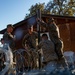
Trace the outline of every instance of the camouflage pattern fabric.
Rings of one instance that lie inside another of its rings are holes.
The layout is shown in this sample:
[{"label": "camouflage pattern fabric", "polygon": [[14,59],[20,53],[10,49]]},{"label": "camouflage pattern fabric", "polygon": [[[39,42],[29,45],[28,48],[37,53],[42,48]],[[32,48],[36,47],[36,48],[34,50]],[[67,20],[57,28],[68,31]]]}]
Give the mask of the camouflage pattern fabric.
[{"label": "camouflage pattern fabric", "polygon": [[[39,21],[41,26],[47,27],[45,28],[48,30],[51,41],[55,44],[55,51],[57,55],[59,60],[62,60],[63,57],[63,62],[60,63],[64,65],[65,63],[66,66],[65,60],[63,56],[63,43],[61,39],[60,38],[59,29],[57,25],[56,26],[55,22],[51,23],[52,24],[48,24],[43,21]],[[64,62],[64,64],[62,63]]]},{"label": "camouflage pattern fabric", "polygon": [[42,49],[44,60],[43,58],[43,62],[48,62],[53,61],[58,59],[58,58],[55,52],[54,47],[55,49],[53,42],[49,40],[44,40],[42,41],[38,44],[38,45],[36,49],[38,49],[36,50]]},{"label": "camouflage pattern fabric", "polygon": [[32,34],[27,33],[24,37],[23,40],[22,44],[23,44],[24,47],[26,43],[27,44],[28,44],[30,48],[31,48],[35,49],[36,47],[36,39],[38,36],[37,32],[32,32]]},{"label": "camouflage pattern fabric", "polygon": [[4,42],[8,44],[9,44],[10,47],[13,51],[15,48],[15,44],[13,35],[11,33],[5,32],[3,36]]}]

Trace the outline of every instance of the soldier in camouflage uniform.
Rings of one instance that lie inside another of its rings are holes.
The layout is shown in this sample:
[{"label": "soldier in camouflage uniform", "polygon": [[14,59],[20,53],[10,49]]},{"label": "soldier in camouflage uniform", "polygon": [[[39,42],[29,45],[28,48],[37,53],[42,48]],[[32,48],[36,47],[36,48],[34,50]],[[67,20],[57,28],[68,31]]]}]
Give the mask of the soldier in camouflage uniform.
[{"label": "soldier in camouflage uniform", "polygon": [[7,30],[4,34],[3,36],[4,42],[8,44],[11,49],[14,50],[15,49],[15,45],[14,36],[12,34],[13,30],[13,26],[14,25],[11,24],[7,25]]},{"label": "soldier in camouflage uniform", "polygon": [[36,47],[36,40],[38,37],[38,36],[37,32],[33,31],[33,27],[32,26],[28,26],[28,33],[24,36],[22,44],[23,44],[23,48],[24,47],[28,46],[30,50],[31,49],[35,49]]},{"label": "soldier in camouflage uniform", "polygon": [[67,65],[64,58],[63,53],[63,42],[61,41],[58,27],[54,21],[53,17],[52,19],[51,17],[48,21],[48,23],[46,23],[43,21],[39,19],[37,20],[41,23],[39,24],[45,27],[46,27],[47,31],[48,30],[51,41],[54,43],[55,47],[55,51],[58,57],[58,60],[60,63],[61,64],[64,66],[68,66]]},{"label": "soldier in camouflage uniform", "polygon": [[54,49],[54,43],[52,41],[48,40],[48,38],[47,34],[42,34],[42,41],[39,41],[41,42],[37,45],[36,50],[41,50],[42,48],[42,51],[43,61],[42,61],[44,65],[46,65],[50,62],[51,62],[55,61],[57,64],[57,59],[58,59],[57,55]]},{"label": "soldier in camouflage uniform", "polygon": [[29,54],[30,52],[30,58],[32,65],[33,69],[35,67],[36,69],[37,65],[36,60],[37,60],[38,56],[38,54],[35,49],[36,49],[36,40],[38,37],[38,36],[37,32],[33,31],[33,26],[28,26],[28,32],[24,37],[22,43],[23,47],[28,51]]}]

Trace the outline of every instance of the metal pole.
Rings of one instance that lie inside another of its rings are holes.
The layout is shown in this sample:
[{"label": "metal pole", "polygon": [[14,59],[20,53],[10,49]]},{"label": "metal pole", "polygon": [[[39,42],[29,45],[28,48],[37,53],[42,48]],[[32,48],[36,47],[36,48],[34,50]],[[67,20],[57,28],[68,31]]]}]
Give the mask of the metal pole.
[{"label": "metal pole", "polygon": [[[40,24],[37,20],[37,25],[38,37],[38,44],[40,41]],[[37,18],[41,19],[41,12],[39,8],[37,11]],[[41,67],[41,54],[39,53],[38,52],[39,56],[39,70]]]},{"label": "metal pole", "polygon": [[[37,25],[38,37],[38,44],[40,41],[40,24],[37,20]],[[37,18],[41,19],[41,12],[39,8],[37,11]]]}]

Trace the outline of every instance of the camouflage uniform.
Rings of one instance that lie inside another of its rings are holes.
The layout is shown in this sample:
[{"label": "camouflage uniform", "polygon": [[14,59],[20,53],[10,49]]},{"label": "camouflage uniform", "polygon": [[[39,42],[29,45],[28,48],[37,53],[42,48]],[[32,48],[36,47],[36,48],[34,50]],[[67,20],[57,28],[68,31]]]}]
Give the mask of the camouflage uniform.
[{"label": "camouflage uniform", "polygon": [[4,42],[8,44],[9,44],[10,47],[13,51],[15,48],[15,44],[13,35],[11,33],[5,32],[3,36]]},{"label": "camouflage uniform", "polygon": [[24,47],[26,43],[27,44],[28,44],[30,48],[35,49],[36,47],[36,40],[38,36],[37,32],[32,32],[32,34],[27,33],[24,37],[23,40],[22,44],[23,44]]},{"label": "camouflage uniform", "polygon": [[[23,48],[24,46],[26,50],[27,49],[27,50],[30,54],[30,60],[32,64],[32,67],[36,67],[36,62],[38,55],[35,51],[36,45],[36,40],[38,37],[38,36],[37,32],[33,31],[32,34],[27,33],[24,37],[22,42]],[[26,47],[27,47],[28,48],[26,48]]]},{"label": "camouflage uniform", "polygon": [[56,54],[54,48],[55,50],[53,42],[49,40],[42,40],[38,45],[36,49],[37,50],[42,49],[43,55],[43,62],[47,64],[48,63],[51,61],[56,61],[58,58]]},{"label": "camouflage uniform", "polygon": [[60,38],[58,26],[57,26],[54,21],[52,24],[48,24],[43,21],[39,21],[42,26],[46,27],[49,33],[50,38],[51,40],[55,45],[55,51],[57,55],[60,62],[60,64],[61,62],[63,66],[66,66],[66,64],[65,60],[63,56],[63,43]]}]

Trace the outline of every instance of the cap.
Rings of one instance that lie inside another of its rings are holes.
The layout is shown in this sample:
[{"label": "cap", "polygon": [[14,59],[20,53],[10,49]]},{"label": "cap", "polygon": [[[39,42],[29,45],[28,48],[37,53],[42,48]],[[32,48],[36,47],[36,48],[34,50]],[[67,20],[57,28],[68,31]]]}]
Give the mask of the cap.
[{"label": "cap", "polygon": [[49,22],[51,22],[55,20],[53,18],[49,18],[48,21]]},{"label": "cap", "polygon": [[8,24],[7,27],[7,28],[10,27],[14,28],[12,24]]}]

